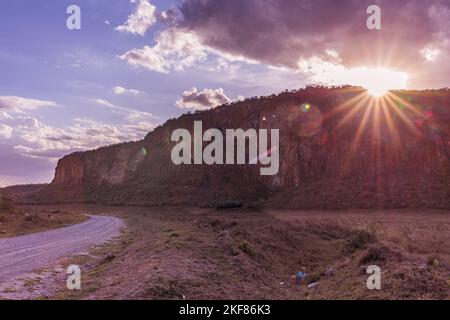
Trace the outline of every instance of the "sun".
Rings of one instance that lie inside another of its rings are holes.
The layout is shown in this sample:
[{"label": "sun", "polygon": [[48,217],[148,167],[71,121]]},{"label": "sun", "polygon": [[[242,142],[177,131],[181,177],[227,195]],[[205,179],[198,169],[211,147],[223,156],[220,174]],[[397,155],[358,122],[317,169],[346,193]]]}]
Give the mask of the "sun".
[{"label": "sun", "polygon": [[374,86],[369,86],[366,88],[368,92],[371,96],[376,97],[376,98],[381,97],[387,94],[391,89],[384,86],[372,85]]},{"label": "sun", "polygon": [[367,89],[368,93],[372,96],[376,97],[380,97],[386,95],[389,91],[399,89],[406,89],[409,76],[406,73],[387,69],[379,68],[371,68],[363,67],[361,68],[357,68],[352,70],[352,76],[355,83]]},{"label": "sun", "polygon": [[[402,142],[398,131],[398,124],[402,123],[413,135],[421,135],[420,129],[412,119],[423,118],[424,116],[420,108],[411,103],[404,97],[403,93],[393,90],[406,88],[408,78],[407,74],[389,70],[371,69],[363,69],[355,73],[358,77],[358,87],[349,89],[359,93],[339,105],[332,113],[342,113],[338,126],[339,127],[357,118],[359,122],[353,141],[351,143],[353,149],[356,151],[368,129],[371,131],[372,138],[378,141],[387,137],[392,141],[394,147],[400,146]],[[368,90],[364,91],[358,88],[362,86]]]}]

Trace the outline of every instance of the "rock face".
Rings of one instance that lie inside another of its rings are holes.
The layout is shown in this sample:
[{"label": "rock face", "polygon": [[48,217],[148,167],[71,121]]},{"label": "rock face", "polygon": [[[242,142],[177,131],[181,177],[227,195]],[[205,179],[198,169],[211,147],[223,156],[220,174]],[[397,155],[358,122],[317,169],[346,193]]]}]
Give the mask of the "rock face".
[{"label": "rock face", "polygon": [[[308,209],[387,208],[450,208],[450,90],[428,91],[394,91],[385,99],[371,99],[363,89],[349,87],[336,89],[311,88],[260,98],[255,98],[200,113],[184,115],[157,128],[141,141],[106,147],[97,150],[69,155],[59,161],[53,182],[28,199],[33,202],[90,202],[119,205],[192,205],[209,206],[225,201],[240,201],[246,204],[261,202],[269,206]],[[174,129],[185,128],[192,132],[194,121],[203,121],[204,131],[210,128],[227,129],[280,129],[280,170],[276,176],[260,176],[259,165],[174,165],[171,160],[171,152],[176,143],[170,141]]]}]

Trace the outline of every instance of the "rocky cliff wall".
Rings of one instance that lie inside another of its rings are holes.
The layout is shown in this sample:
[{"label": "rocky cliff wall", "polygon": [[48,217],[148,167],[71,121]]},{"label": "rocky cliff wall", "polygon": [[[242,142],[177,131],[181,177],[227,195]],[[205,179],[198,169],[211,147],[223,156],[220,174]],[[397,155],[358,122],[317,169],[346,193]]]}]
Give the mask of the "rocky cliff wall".
[{"label": "rocky cliff wall", "polygon": [[[397,208],[413,207],[450,208],[450,125],[450,91],[395,92],[387,99],[374,100],[359,88],[328,89],[309,88],[304,90],[244,101],[196,114],[189,114],[168,122],[147,135],[143,141],[122,144],[88,152],[73,154],[59,160],[53,183],[29,199],[35,202],[91,202],[124,205],[212,205],[229,200],[241,201],[246,204],[260,202],[270,206],[308,209]],[[170,156],[175,143],[170,141],[174,129],[185,128],[192,132],[194,121],[202,121],[204,129],[280,129],[280,170],[276,176],[261,176],[257,165],[173,165]]]}]

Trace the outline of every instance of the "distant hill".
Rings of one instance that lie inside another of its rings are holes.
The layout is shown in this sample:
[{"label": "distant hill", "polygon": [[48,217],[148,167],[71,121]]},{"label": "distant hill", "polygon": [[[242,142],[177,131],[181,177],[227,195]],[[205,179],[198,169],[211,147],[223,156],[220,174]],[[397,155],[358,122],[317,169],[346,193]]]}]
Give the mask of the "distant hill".
[{"label": "distant hill", "polygon": [[[121,205],[146,205],[150,206],[179,205],[213,206],[228,201],[240,202],[245,205],[264,204],[271,207],[309,209],[394,208],[450,208],[450,90],[418,91],[397,91],[386,106],[380,99],[371,107],[364,89],[351,87],[337,88],[310,88],[265,97],[253,98],[220,107],[209,111],[183,115],[179,118],[170,120],[147,135],[144,140],[106,147],[93,151],[70,154],[59,161],[53,182],[27,198],[32,202],[82,202]],[[241,165],[229,166],[213,166],[199,165],[177,166],[171,162],[171,151],[175,144],[171,139],[172,131],[179,128],[192,130],[195,119],[203,121],[204,130],[211,128],[227,129],[270,128],[280,129],[280,173],[275,176],[260,176],[258,166]],[[357,108],[357,100],[367,100]]]},{"label": "distant hill", "polygon": [[5,193],[10,195],[15,199],[17,200],[28,197],[30,195],[35,193],[39,191],[45,187],[49,185],[47,184],[29,184],[27,185],[20,185],[10,186],[2,188],[0,188],[0,194]]}]

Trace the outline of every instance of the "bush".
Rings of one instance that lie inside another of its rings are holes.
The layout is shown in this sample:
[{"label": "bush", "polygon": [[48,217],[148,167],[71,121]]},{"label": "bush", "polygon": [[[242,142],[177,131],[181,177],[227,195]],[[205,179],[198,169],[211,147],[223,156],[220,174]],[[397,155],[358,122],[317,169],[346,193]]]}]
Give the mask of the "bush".
[{"label": "bush", "polygon": [[366,253],[360,260],[360,265],[365,265],[372,264],[383,265],[388,262],[399,262],[402,260],[402,256],[400,252],[394,250],[384,245],[379,245],[375,244],[370,247]]},{"label": "bush", "polygon": [[239,249],[249,256],[251,257],[255,257],[257,255],[255,250],[254,249],[247,241],[243,241],[239,246]]},{"label": "bush", "polygon": [[246,204],[246,209],[250,211],[256,211],[258,212],[263,210],[263,205],[261,201],[255,201],[257,202],[253,202],[247,205]]},{"label": "bush", "polygon": [[14,207],[14,203],[12,197],[7,194],[2,194],[1,198],[0,207],[0,212],[13,213],[15,208]]},{"label": "bush", "polygon": [[358,250],[365,249],[371,244],[377,241],[377,239],[376,235],[374,231],[367,228],[362,228],[364,229],[356,229],[351,231],[349,236],[347,240],[347,249],[351,252],[357,251]]},{"label": "bush", "polygon": [[227,201],[225,202],[219,203],[215,205],[215,208],[218,210],[232,209],[241,208],[243,207],[243,204],[241,202],[237,201]]},{"label": "bush", "polygon": [[427,263],[429,266],[438,267],[440,266],[440,258],[437,256],[429,256],[427,259]]}]

